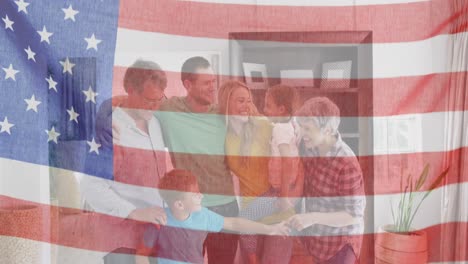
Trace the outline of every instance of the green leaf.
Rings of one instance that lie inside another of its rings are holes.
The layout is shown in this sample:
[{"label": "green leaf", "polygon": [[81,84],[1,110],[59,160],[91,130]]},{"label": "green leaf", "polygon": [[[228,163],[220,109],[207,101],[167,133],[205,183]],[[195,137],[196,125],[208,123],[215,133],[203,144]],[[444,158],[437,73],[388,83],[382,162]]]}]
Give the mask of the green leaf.
[{"label": "green leaf", "polygon": [[446,176],[447,175],[450,168],[450,166],[449,166],[441,173],[431,185],[429,189],[423,197],[416,208],[412,216],[409,221],[410,226],[411,225],[413,221],[415,216],[419,209],[422,203],[429,195],[441,182]]},{"label": "green leaf", "polygon": [[429,170],[429,164],[426,164],[416,184],[416,191],[418,191],[424,184],[427,178],[427,177]]},{"label": "green leaf", "polygon": [[408,188],[408,186],[406,186],[403,194],[401,200],[400,198],[399,207],[399,212],[397,226],[397,231],[400,233],[404,224],[404,220],[405,210],[406,199]]}]

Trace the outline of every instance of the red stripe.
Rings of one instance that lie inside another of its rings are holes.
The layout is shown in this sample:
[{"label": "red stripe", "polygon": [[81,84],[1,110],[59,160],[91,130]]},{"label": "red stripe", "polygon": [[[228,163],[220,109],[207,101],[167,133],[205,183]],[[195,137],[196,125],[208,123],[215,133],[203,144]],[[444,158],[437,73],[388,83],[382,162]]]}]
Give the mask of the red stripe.
[{"label": "red stripe", "polygon": [[[389,155],[360,156],[359,160],[363,175],[365,190],[365,195],[376,195],[397,193],[402,192],[400,189],[400,178],[406,179],[409,174],[413,175],[413,182],[417,179],[426,164],[430,164],[430,169],[426,184],[422,186],[421,191],[427,191],[431,184],[436,178],[445,168],[450,167],[449,172],[441,186],[468,182],[468,166],[460,166],[468,156],[468,147],[464,147],[456,150],[445,152],[429,152]],[[132,152],[132,156],[125,160],[125,164],[114,163],[114,168],[120,168],[123,166],[129,166],[125,178],[119,178],[114,180],[121,182],[134,185],[155,188],[154,172],[149,170],[141,170],[137,165],[133,166],[131,164],[139,164],[140,161],[149,161],[153,159],[151,151],[122,147],[118,147],[123,151],[127,150]],[[314,158],[308,157],[303,159],[304,162],[311,161],[315,159],[331,159],[326,157]],[[268,159],[268,157],[249,157],[252,159]],[[230,195],[225,193],[213,193],[211,194]],[[195,156],[205,156],[201,154],[192,154]],[[344,161],[350,158],[343,157]],[[132,158],[139,161],[131,161]]]},{"label": "red stripe", "polygon": [[[451,24],[456,24],[465,11],[461,6],[462,13],[451,9],[456,0],[438,0],[410,3],[378,5],[331,7],[265,6],[207,3],[184,1],[158,0],[123,0],[120,6],[119,27],[144,31],[164,33],[178,35],[227,39],[229,32],[253,32],[304,31],[308,32],[319,31],[372,31],[373,42],[402,42],[422,40],[435,35],[460,32],[465,29],[462,27],[451,28]],[[282,41],[334,43],[346,41],[346,39],[336,39],[332,37],[314,38],[309,39],[302,34],[293,35],[262,35],[252,34],[246,39],[256,39]],[[347,39],[353,43],[357,40]]]},{"label": "red stripe", "polygon": [[[0,235],[28,239],[81,249],[105,252],[109,252],[119,247],[134,247],[138,243],[145,226],[137,222],[118,218],[96,213],[89,213],[81,211],[34,203],[4,196],[0,196],[0,203],[2,207],[0,214]],[[444,223],[423,229],[428,235],[428,249],[429,261],[434,262],[457,261],[468,261],[466,244],[461,241],[466,240],[467,222]],[[373,263],[374,234],[363,235],[363,244],[361,256],[362,263]],[[441,253],[441,249],[453,253],[445,255]],[[29,210],[18,210],[18,208],[29,208]]]},{"label": "red stripe", "polygon": [[[468,106],[462,97],[456,96],[456,92],[459,88],[461,84],[453,80],[463,80],[467,77],[467,72],[461,72],[457,73],[444,73],[421,76],[388,78],[380,79],[364,79],[351,81],[351,86],[359,87],[359,103],[362,105],[357,105],[358,99],[356,89],[348,89],[324,90],[317,88],[307,88],[300,90],[302,94],[301,98],[305,99],[314,96],[329,96],[340,108],[341,116],[355,117],[360,116],[384,116],[400,114],[457,111],[468,110]],[[168,81],[167,88],[165,92],[168,97],[175,96],[182,96],[186,94],[185,89],[182,85],[179,72],[166,72]],[[122,85],[126,67],[115,66],[113,78],[113,96],[126,94]],[[309,82],[316,84],[315,86],[320,87],[321,79],[316,79]],[[253,92],[260,95],[258,103],[263,106],[263,98],[259,92]],[[268,83],[279,83],[279,79],[270,78]],[[224,80],[231,78],[231,76],[220,76],[220,84]],[[370,108],[365,105],[370,103]]]},{"label": "red stripe", "polygon": [[[123,183],[153,188],[157,188],[159,180],[158,173],[158,166],[163,166],[167,164],[155,161],[155,155],[160,154],[157,158],[168,158],[167,152],[161,151],[157,154],[151,150],[140,149],[115,145],[114,144],[113,152],[114,180]],[[159,169],[164,170],[164,168],[159,168]]]},{"label": "red stripe", "polygon": [[62,208],[55,206],[51,206],[12,198],[4,196],[0,196],[1,211],[0,212],[0,235],[24,238],[71,247],[96,251],[100,251],[109,252],[119,247],[130,247],[135,246],[135,240],[130,239],[141,231],[141,224],[137,222],[107,215],[87,212],[75,209]]}]

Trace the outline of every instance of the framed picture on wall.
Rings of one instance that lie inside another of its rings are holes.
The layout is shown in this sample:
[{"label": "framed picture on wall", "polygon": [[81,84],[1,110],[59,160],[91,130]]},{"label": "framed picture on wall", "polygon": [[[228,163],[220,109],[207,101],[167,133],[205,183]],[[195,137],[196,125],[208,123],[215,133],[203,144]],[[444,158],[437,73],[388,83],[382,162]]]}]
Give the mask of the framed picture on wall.
[{"label": "framed picture on wall", "polygon": [[246,84],[252,89],[266,89],[268,85],[268,79],[266,69],[266,65],[264,64],[248,63],[243,63],[243,67],[245,80]]},{"label": "framed picture on wall", "polygon": [[352,61],[343,61],[323,63],[322,68],[322,73],[321,88],[326,89],[350,88],[351,74]]}]

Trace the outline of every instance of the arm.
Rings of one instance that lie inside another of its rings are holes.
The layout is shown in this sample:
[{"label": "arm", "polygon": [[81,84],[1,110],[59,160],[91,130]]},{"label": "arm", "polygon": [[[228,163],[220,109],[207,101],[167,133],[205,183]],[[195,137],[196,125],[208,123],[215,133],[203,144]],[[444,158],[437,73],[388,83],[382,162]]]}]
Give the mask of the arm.
[{"label": "arm", "polygon": [[302,196],[303,192],[304,184],[304,174],[305,170],[304,169],[304,165],[300,159],[301,158],[297,157],[298,161],[297,165],[298,167],[296,178],[296,180],[294,184],[294,186],[291,191],[292,194],[291,195],[295,197],[299,197]]},{"label": "arm", "polygon": [[104,179],[87,175],[83,177],[80,185],[83,195],[87,202],[96,212],[108,214],[120,217],[125,218],[136,208],[133,204],[122,198],[111,188],[111,180]]},{"label": "arm", "polygon": [[[111,184],[125,184],[112,182],[108,180],[90,176],[84,176],[81,184],[82,192],[87,202],[95,211],[120,217],[141,221],[150,222],[156,224],[166,224],[166,216],[164,210],[158,207],[142,208],[137,208],[131,203],[124,199],[112,189]],[[139,188],[131,186],[130,188]]]},{"label": "arm", "polygon": [[290,179],[292,175],[290,175],[293,170],[293,161],[291,156],[291,152],[290,148],[288,144],[280,144],[278,147],[280,153],[281,159],[281,190],[280,197],[287,198],[289,193],[289,179]]},{"label": "arm", "polygon": [[280,157],[278,161],[280,162],[281,170],[280,169],[281,175],[280,197],[278,201],[278,206],[283,212],[294,206],[291,202],[289,198],[289,192],[290,188],[289,179],[294,176],[290,174],[295,170],[293,168],[294,164],[293,159],[291,156],[291,152],[289,144],[282,143],[278,147],[280,153]]},{"label": "arm", "polygon": [[224,217],[224,223],[223,228],[227,230],[246,233],[262,234],[271,235],[287,235],[289,232],[289,230],[284,223],[273,225],[267,225],[259,223],[242,218]]},{"label": "arm", "polygon": [[113,139],[118,139],[119,135],[118,127],[114,125],[112,121],[112,117],[113,107],[119,107],[123,105],[127,97],[128,96],[115,96],[115,97],[105,100],[101,105],[97,113],[96,118],[96,140],[104,146],[108,147],[112,147]]},{"label": "arm", "polygon": [[95,125],[96,129],[96,140],[104,146],[111,147],[113,142],[112,137],[112,128],[111,130],[112,122],[112,98],[111,98],[104,101],[99,108],[96,117]]},{"label": "arm", "polygon": [[294,215],[287,220],[287,225],[290,227],[300,231],[315,224],[324,225],[337,228],[357,224],[361,222],[362,218],[358,217],[354,217],[348,213],[344,211],[338,212],[330,212],[328,213],[316,212]]}]

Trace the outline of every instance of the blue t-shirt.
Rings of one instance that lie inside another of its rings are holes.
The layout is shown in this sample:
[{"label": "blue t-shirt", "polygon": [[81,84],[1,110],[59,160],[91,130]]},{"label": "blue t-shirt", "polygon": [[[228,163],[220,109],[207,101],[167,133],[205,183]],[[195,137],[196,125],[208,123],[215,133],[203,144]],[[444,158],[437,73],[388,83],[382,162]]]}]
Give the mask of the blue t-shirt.
[{"label": "blue t-shirt", "polygon": [[204,207],[201,210],[193,213],[184,221],[177,220],[172,214],[169,208],[165,208],[167,219],[167,225],[163,226],[158,230],[153,227],[147,230],[145,234],[145,244],[150,247],[156,247],[158,260],[158,264],[193,263],[203,263],[204,260],[202,251],[204,242],[208,232],[220,232],[224,224],[224,217],[211,211]]}]

